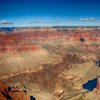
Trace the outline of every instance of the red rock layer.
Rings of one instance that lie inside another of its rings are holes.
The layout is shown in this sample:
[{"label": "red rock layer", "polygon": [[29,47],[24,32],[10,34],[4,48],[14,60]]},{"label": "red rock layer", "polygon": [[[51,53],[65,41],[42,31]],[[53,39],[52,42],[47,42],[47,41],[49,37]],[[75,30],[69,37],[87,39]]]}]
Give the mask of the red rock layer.
[{"label": "red rock layer", "polygon": [[[61,32],[55,31],[50,31],[52,32],[44,31],[28,31],[30,32],[26,31],[13,31],[9,33],[10,32],[3,34],[5,33],[1,34],[0,35],[0,51],[5,52],[10,52],[18,50],[21,51],[35,51],[40,48],[34,44],[32,44],[32,41],[35,40],[52,40],[66,38],[67,40],[80,41],[80,38],[83,38],[86,42],[87,40],[94,41],[98,41],[100,40],[100,36],[99,31],[94,30],[88,31],[84,30],[86,31],[80,30],[82,31],[76,31],[68,32],[64,31],[66,32],[60,31]],[[99,46],[91,46],[83,45],[82,48],[90,49],[95,48],[99,48]]]},{"label": "red rock layer", "polygon": [[34,40],[46,40],[57,39],[63,37],[64,34],[61,32],[47,32],[49,33],[45,32],[16,32],[18,33],[10,32],[12,33],[0,34],[0,51],[5,52],[20,51],[35,51],[39,49],[39,47],[31,42]]},{"label": "red rock layer", "polygon": [[100,96],[100,78],[98,78],[97,81],[97,92]]},{"label": "red rock layer", "polygon": [[92,40],[93,41],[100,40],[100,36],[99,32],[95,31],[76,31],[78,32],[73,32],[75,33],[71,34],[71,38],[73,38],[73,40],[80,40],[80,38],[84,38],[86,40]]}]

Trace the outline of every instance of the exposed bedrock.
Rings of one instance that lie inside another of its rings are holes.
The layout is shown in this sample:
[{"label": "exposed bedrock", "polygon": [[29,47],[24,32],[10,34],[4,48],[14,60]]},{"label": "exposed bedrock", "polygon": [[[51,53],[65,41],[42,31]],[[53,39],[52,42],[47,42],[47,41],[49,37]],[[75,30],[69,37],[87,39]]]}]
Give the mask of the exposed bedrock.
[{"label": "exposed bedrock", "polygon": [[24,91],[13,87],[13,88],[12,90],[12,87],[11,87],[3,82],[0,81],[0,100],[32,100],[29,98],[31,97],[27,95],[25,91],[24,93]]}]

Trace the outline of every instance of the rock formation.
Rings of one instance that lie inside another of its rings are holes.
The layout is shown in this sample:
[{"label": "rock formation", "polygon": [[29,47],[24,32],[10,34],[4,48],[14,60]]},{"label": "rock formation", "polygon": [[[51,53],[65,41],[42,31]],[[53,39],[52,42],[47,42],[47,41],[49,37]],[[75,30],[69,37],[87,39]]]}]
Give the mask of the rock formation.
[{"label": "rock formation", "polygon": [[97,81],[97,86],[98,92],[100,95],[100,78],[98,78]]},{"label": "rock formation", "polygon": [[4,83],[5,82],[0,82],[0,100],[30,100],[30,96],[27,95],[25,91],[21,90],[16,87],[11,87]]},{"label": "rock formation", "polygon": [[95,30],[89,31],[84,30],[84,32],[82,29],[81,31],[77,31],[72,34],[71,36],[72,36],[74,40],[80,40],[80,38],[83,38],[85,40],[89,40],[93,41],[100,40],[100,36],[99,32]]},{"label": "rock formation", "polygon": [[[72,30],[52,29],[53,28],[47,29],[49,28],[39,29],[33,29],[29,28],[31,29],[21,29],[9,32],[1,32],[0,35],[0,70],[0,80],[4,82],[0,82],[0,100],[30,100],[30,97],[26,94],[27,90],[23,86],[18,83],[18,84],[11,87],[5,84],[6,83],[10,85],[11,85],[18,82],[19,81],[23,82],[28,88],[28,94],[32,95],[36,92],[36,96],[39,96],[44,98],[43,94],[51,94],[48,96],[55,96],[59,99],[64,100],[84,100],[86,92],[87,91],[82,88],[82,84],[83,84],[89,80],[93,79],[96,75],[99,75],[100,71],[96,64],[97,59],[99,59],[99,57],[100,51],[99,53],[100,45],[99,47],[100,39],[100,33],[99,35],[100,30],[75,30],[77,29]],[[100,79],[98,79],[98,83],[97,88],[99,92],[100,89]],[[42,99],[38,97],[39,99],[37,100],[57,100],[55,99]],[[97,95],[93,90],[93,94]],[[36,86],[35,90],[33,87],[35,87]]]}]

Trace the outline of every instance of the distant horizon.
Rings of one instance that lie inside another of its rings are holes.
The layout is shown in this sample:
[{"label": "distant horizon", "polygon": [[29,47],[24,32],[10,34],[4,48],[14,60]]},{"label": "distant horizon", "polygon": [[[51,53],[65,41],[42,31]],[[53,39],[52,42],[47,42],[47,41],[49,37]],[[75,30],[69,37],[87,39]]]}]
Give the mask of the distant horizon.
[{"label": "distant horizon", "polygon": [[92,26],[86,26],[86,25],[74,26],[76,25],[72,26],[68,25],[70,26],[14,26],[16,27],[11,26],[5,27],[7,26],[4,27],[0,26],[0,28],[29,28],[42,27],[100,27],[100,26],[94,26],[96,25]]}]

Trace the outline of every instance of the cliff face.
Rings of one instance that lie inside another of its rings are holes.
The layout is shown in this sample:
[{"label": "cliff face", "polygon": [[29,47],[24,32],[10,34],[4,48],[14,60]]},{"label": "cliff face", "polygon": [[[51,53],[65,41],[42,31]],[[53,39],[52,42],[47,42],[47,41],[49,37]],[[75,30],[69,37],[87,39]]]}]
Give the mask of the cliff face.
[{"label": "cliff face", "polygon": [[23,34],[19,33],[21,38],[22,37],[24,38],[22,39],[27,39],[40,40],[48,40],[59,39],[63,37],[64,35],[64,33],[62,32],[33,32],[29,33],[28,32],[24,33],[25,34],[21,33]]},{"label": "cliff face", "polygon": [[0,51],[3,52],[12,52],[19,51],[17,52],[28,51],[34,51],[32,52],[39,50],[39,47],[33,44],[27,44],[29,45],[24,44],[26,45],[18,45],[20,46],[13,45],[15,46],[10,45],[6,45],[0,46]]},{"label": "cliff face", "polygon": [[86,31],[88,30],[78,30],[80,31],[75,31],[69,35],[69,40],[77,42],[78,42],[82,43],[80,45],[80,49],[87,50],[88,51],[92,51],[99,50],[100,48],[99,41],[100,43],[100,33],[99,35],[100,31],[94,30],[91,31],[91,30]]},{"label": "cliff face", "polygon": [[1,35],[0,38],[1,42],[0,40],[0,51],[3,52],[8,52],[21,51],[34,51],[39,49],[39,47],[32,43],[30,42],[32,41],[26,42],[18,35],[14,34],[9,34],[11,35],[7,34],[5,35]]},{"label": "cliff face", "polygon": [[61,39],[64,35],[64,33],[62,32],[12,32],[10,33],[0,34],[0,51],[2,52],[6,52],[21,51],[35,51],[39,49],[39,47],[33,43],[32,42],[32,41],[39,40],[50,40]]},{"label": "cliff face", "polygon": [[[62,39],[66,38],[64,39],[71,41],[69,40],[82,42],[89,41],[100,41],[100,36],[99,31],[94,30],[92,31],[73,31],[69,32],[65,31],[66,32],[62,31],[52,31],[54,30],[50,31],[34,31],[30,30],[32,31],[14,31],[2,34],[2,33],[1,31],[0,38],[0,51],[5,52],[10,52],[18,50],[21,51],[34,51],[40,48],[37,47],[39,46],[37,46],[32,42],[35,41],[49,41]],[[99,49],[100,46],[98,45],[82,45],[82,48],[87,49],[93,49],[91,48],[96,49],[94,48]]]}]

